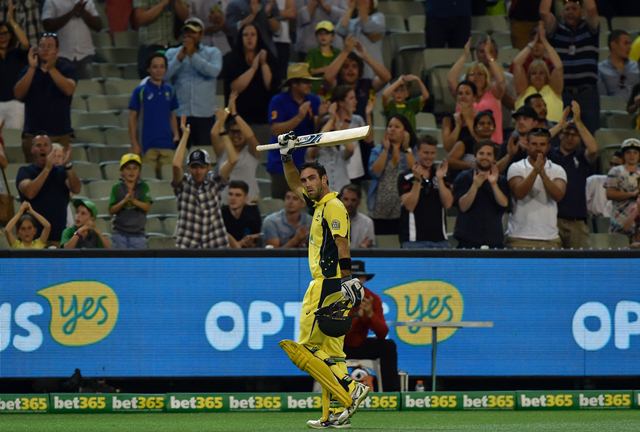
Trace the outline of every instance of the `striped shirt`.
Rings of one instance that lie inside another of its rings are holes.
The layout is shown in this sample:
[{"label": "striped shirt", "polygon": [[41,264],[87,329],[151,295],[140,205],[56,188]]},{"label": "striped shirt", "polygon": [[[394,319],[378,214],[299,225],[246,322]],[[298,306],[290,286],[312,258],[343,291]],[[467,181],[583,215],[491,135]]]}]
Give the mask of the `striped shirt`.
[{"label": "striped shirt", "polygon": [[549,40],[558,53],[562,61],[564,68],[564,83],[565,87],[577,87],[587,85],[596,85],[598,80],[599,40],[599,28],[592,30],[586,21],[582,20],[574,30],[559,21],[556,28]]}]

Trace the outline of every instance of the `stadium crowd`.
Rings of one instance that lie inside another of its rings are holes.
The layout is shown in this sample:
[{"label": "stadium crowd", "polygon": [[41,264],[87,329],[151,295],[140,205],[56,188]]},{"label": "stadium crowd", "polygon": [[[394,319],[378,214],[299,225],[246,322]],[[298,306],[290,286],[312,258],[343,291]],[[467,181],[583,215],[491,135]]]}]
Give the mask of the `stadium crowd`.
[{"label": "stadium crowd", "polygon": [[[359,142],[297,150],[292,157],[297,166],[315,159],[327,167],[330,187],[339,192],[352,220],[352,247],[453,248],[587,248],[600,245],[593,238],[605,238],[603,245],[640,245],[640,7],[633,2],[599,2],[595,0],[525,1],[424,0],[424,12],[405,21],[408,2],[365,0],[0,0],[0,163],[5,178],[0,183],[1,223],[6,225],[6,248],[125,248],[170,247],[189,248],[306,247],[311,219],[302,201],[287,188],[278,150],[259,152],[256,145],[276,141],[277,135],[291,131],[300,135],[371,125],[371,133]],[[635,28],[609,27],[624,13]],[[408,35],[419,36],[416,48]]]}]

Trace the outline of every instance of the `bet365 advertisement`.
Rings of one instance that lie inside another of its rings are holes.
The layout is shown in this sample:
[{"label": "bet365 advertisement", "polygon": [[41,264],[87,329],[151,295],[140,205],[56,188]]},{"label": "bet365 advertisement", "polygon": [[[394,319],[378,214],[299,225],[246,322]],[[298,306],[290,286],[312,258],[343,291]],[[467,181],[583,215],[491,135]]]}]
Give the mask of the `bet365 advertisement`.
[{"label": "bet365 advertisement", "polygon": [[[68,376],[78,367],[87,376],[281,376],[300,374],[277,345],[281,339],[296,339],[301,301],[310,278],[306,258],[287,257],[269,258],[244,257],[238,258],[11,258],[0,260],[0,377],[29,377]],[[365,258],[367,272],[376,274],[366,285],[383,298],[386,321],[493,321],[493,328],[440,329],[438,335],[438,374],[463,376],[560,375],[637,375],[640,371],[640,300],[637,279],[638,260],[593,258],[558,259],[536,258],[384,258]],[[398,345],[399,368],[413,375],[427,375],[430,369],[431,329],[391,326],[389,335]]]}]

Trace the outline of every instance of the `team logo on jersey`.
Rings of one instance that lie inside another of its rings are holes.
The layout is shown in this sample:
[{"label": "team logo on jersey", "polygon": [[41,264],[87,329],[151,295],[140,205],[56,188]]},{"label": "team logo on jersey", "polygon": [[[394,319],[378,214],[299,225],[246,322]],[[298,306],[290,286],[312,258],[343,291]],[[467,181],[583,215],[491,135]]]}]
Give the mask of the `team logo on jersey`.
[{"label": "team logo on jersey", "polygon": [[331,226],[333,230],[339,230],[340,228],[340,221],[336,219],[335,219],[331,221]]}]

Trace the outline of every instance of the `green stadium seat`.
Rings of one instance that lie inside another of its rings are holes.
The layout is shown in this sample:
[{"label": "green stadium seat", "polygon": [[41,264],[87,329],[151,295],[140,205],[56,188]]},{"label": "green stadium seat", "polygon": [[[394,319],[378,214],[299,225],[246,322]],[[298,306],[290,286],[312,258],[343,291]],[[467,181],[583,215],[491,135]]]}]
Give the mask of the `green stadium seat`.
[{"label": "green stadium seat", "polygon": [[390,14],[385,14],[385,25],[387,34],[392,33],[402,33],[407,31],[407,29],[404,17],[402,15]]},{"label": "green stadium seat", "polygon": [[627,236],[621,234],[613,233],[592,233],[589,235],[590,247],[593,249],[625,249],[629,247],[629,240]]},{"label": "green stadium seat", "polygon": [[284,201],[281,199],[264,197],[259,200],[257,204],[261,215],[263,219],[270,214],[274,213],[280,210],[284,207]]},{"label": "green stadium seat", "polygon": [[124,95],[115,95],[93,96],[87,99],[88,111],[93,112],[99,112],[112,110],[116,110],[120,111],[127,110],[130,98],[130,95],[122,94]]},{"label": "green stadium seat", "polygon": [[78,80],[76,84],[76,88],[74,92],[74,97],[81,97],[85,96],[100,95],[104,94],[104,89],[103,84],[101,79],[91,78],[93,79],[84,79]]},{"label": "green stadium seat", "polygon": [[134,47],[138,47],[139,43],[138,31],[126,31],[124,32],[117,32],[113,34],[114,43],[115,47],[121,48]]},{"label": "green stadium seat", "polygon": [[110,63],[95,63],[95,62],[91,64],[90,69],[91,76],[98,79],[103,80],[107,78],[123,78],[123,69],[121,65]]},{"label": "green stadium seat", "polygon": [[24,157],[22,147],[12,146],[5,146],[4,151],[5,155],[8,161],[13,164],[17,164],[24,161]]},{"label": "green stadium seat", "polygon": [[21,147],[22,139],[22,130],[18,129],[4,128],[2,133],[6,150],[7,147]]},{"label": "green stadium seat", "polygon": [[508,23],[506,17],[497,15],[484,15],[482,16],[472,16],[471,25],[472,31],[477,31],[486,32],[490,31],[492,32],[496,31],[501,32],[510,32],[509,24]]},{"label": "green stadium seat", "polygon": [[102,179],[101,171],[99,165],[95,163],[89,162],[76,161],[74,164],[74,170],[80,179],[84,182],[88,182]]},{"label": "green stadium seat", "polygon": [[412,15],[408,16],[408,28],[409,32],[421,32],[424,34],[426,23],[426,18],[424,14],[418,15]]},{"label": "green stadium seat", "polygon": [[137,53],[138,49],[133,47],[121,48],[104,47],[100,48],[96,48],[96,59],[109,63],[121,64],[124,63],[133,63],[137,61]]},{"label": "green stadium seat", "polygon": [[385,20],[390,15],[396,14],[403,17],[409,17],[415,15],[424,17],[425,10],[422,2],[414,1],[390,0],[388,1],[380,1],[378,4],[378,10],[385,15]]},{"label": "green stadium seat", "polygon": [[93,43],[96,48],[109,48],[113,46],[113,43],[111,35],[108,31],[102,31],[100,32],[92,32],[91,37],[92,37]]},{"label": "green stadium seat", "polygon": [[108,127],[120,127],[119,111],[111,110],[110,111],[92,112],[87,112],[71,111],[71,120],[73,128],[79,128],[91,126],[98,126],[104,129]]},{"label": "green stadium seat", "polygon": [[636,138],[640,139],[640,131],[636,130],[628,129],[614,129],[602,128],[596,131],[595,136],[596,141],[600,149],[604,148],[611,145],[620,145],[625,139],[630,138]]},{"label": "green stadium seat", "polygon": [[74,127],[75,142],[90,143],[98,143],[102,144],[105,140],[103,129],[101,126],[94,125],[92,126],[78,127]]},{"label": "green stadium seat", "polygon": [[148,249],[172,249],[176,248],[175,242],[176,242],[175,237],[148,237]]},{"label": "green stadium seat", "polygon": [[115,181],[107,180],[97,180],[86,184],[90,199],[101,199],[110,198],[111,191]]},{"label": "green stadium seat", "polygon": [[[105,144],[111,146],[115,146],[130,145],[129,132],[127,128],[111,128],[104,131],[105,140]],[[119,115],[124,116],[128,115],[127,113],[123,112]]]},{"label": "green stadium seat", "polygon": [[105,90],[104,94],[109,95],[114,95],[123,94],[130,95],[133,91],[140,83],[140,79],[126,79],[108,78],[104,83]]},{"label": "green stadium seat", "polygon": [[398,235],[376,235],[376,248],[393,249],[400,249],[400,243]]},{"label": "green stadium seat", "polygon": [[172,215],[177,215],[177,204],[175,196],[161,196],[155,198],[153,205],[151,210],[153,214],[165,217]]}]

